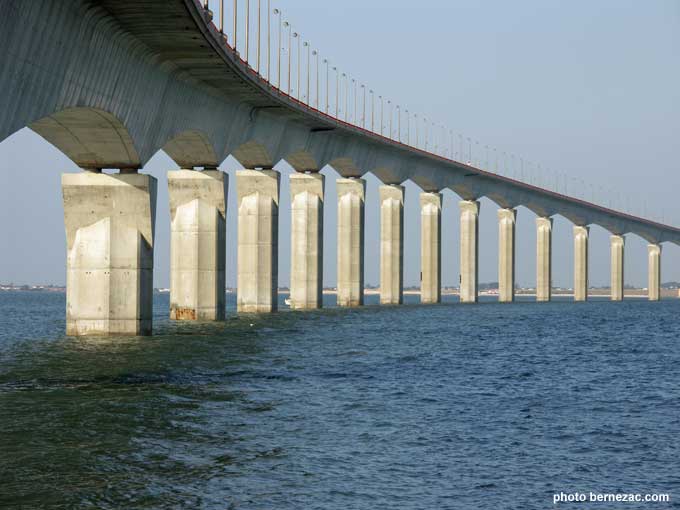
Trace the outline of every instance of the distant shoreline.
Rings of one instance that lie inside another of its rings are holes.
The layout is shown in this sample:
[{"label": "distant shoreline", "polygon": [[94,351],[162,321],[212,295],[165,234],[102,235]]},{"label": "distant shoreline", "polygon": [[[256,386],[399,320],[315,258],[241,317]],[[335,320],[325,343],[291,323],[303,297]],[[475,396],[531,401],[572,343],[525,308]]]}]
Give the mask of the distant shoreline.
[{"label": "distant shoreline", "polygon": [[[5,292],[42,292],[65,293],[67,288],[56,286],[0,286],[0,293]],[[611,290],[607,288],[591,288],[588,292],[588,297],[599,298],[609,298]],[[626,289],[624,293],[624,298],[643,298],[647,297],[647,289]],[[680,298],[680,293],[678,289],[661,289],[661,296],[664,298]],[[515,297],[536,297],[535,289],[518,289],[515,293]],[[551,294],[555,297],[573,297],[573,291],[565,289],[553,289]],[[488,297],[498,297],[498,291],[494,289],[490,290],[479,290],[479,296]],[[459,289],[452,289],[442,289],[441,295],[446,296],[459,296]],[[364,295],[369,296],[380,295],[380,288],[365,288]],[[403,293],[410,296],[420,295],[420,289],[406,289]],[[323,289],[323,295],[336,295],[337,291],[334,289]],[[169,289],[165,288],[155,288],[154,293],[164,294],[169,293]],[[280,288],[278,293],[285,294],[290,294],[289,288]],[[235,294],[237,289],[229,288],[225,290],[227,294]]]}]

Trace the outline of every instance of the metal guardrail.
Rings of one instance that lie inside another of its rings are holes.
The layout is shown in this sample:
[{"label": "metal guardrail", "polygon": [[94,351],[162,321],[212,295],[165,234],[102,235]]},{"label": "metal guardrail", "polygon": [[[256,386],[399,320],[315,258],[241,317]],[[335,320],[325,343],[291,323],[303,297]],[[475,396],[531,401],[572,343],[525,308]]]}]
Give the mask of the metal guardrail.
[{"label": "metal guardrail", "polygon": [[639,220],[654,222],[660,226],[666,226],[667,212],[649,210],[646,202],[640,203],[630,196],[605,187],[589,185],[583,180],[555,171],[509,152],[501,150],[449,129],[444,124],[418,114],[385,97],[334,65],[297,32],[279,7],[272,8],[272,0],[201,0],[215,28],[222,36],[224,45],[265,82],[279,93],[304,106],[339,122],[405,146],[451,162],[468,165],[481,172],[491,174],[569,199]]}]

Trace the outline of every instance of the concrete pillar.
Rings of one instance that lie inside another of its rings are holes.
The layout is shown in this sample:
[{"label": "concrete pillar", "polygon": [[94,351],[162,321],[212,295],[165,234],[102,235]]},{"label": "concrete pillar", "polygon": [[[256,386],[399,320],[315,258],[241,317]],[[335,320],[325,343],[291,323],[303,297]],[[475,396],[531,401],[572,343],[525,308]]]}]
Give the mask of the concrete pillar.
[{"label": "concrete pillar", "polygon": [[574,226],[574,246],[575,250],[574,255],[574,297],[575,301],[586,301],[588,297],[588,245],[589,227],[583,226]]},{"label": "concrete pillar", "polygon": [[515,287],[515,231],[516,215],[517,211],[514,209],[502,209],[498,210],[499,228],[499,302],[510,302],[514,301]]},{"label": "concrete pillar", "polygon": [[314,309],[322,307],[323,257],[323,216],[324,194],[324,176],[317,173],[304,174],[300,173],[290,174],[291,210],[291,276],[290,291],[291,309]]},{"label": "concrete pillar", "polygon": [[420,196],[421,214],[421,304],[441,303],[441,217],[442,197],[440,193],[422,192]]},{"label": "concrete pillar", "polygon": [[622,301],[624,296],[624,254],[625,238],[621,235],[612,235],[610,239],[611,245],[611,301]]},{"label": "concrete pillar", "polygon": [[536,218],[537,232],[537,260],[536,265],[537,269],[536,284],[536,300],[539,302],[546,302],[551,300],[552,278],[552,260],[551,256],[552,240],[552,226],[553,222],[552,218],[544,217]]},{"label": "concrete pillar", "polygon": [[62,175],[63,206],[67,245],[67,314],[66,327],[68,335],[150,335],[152,328],[154,224],[157,186],[156,179],[148,175],[134,173],[110,174],[84,172]]},{"label": "concrete pillar", "polygon": [[168,184],[171,220],[170,279],[170,318],[174,320],[225,320],[226,204],[228,176],[219,170],[180,170],[168,172]]},{"label": "concrete pillar", "polygon": [[648,272],[648,296],[650,301],[657,301],[661,299],[660,289],[661,281],[661,257],[662,247],[658,244],[648,244],[648,259],[649,263]]},{"label": "concrete pillar", "polygon": [[460,202],[460,210],[461,214],[460,221],[460,301],[463,303],[472,303],[477,302],[478,298],[478,219],[480,204],[478,201],[469,201],[465,200]]},{"label": "concrete pillar", "polygon": [[278,290],[278,215],[280,174],[273,170],[242,170],[236,172],[238,215],[238,246],[237,311],[251,313],[272,312],[277,310]]},{"label": "concrete pillar", "polygon": [[337,286],[337,306],[358,306],[363,305],[364,299],[363,293],[364,289],[364,209],[366,180],[356,178],[342,178],[337,180],[338,206],[337,222],[338,234],[337,247],[338,251]]},{"label": "concrete pillar", "polygon": [[382,185],[379,189],[381,221],[380,244],[380,281],[381,289],[380,304],[403,304],[403,239],[404,235],[403,222],[404,187],[399,185]]}]

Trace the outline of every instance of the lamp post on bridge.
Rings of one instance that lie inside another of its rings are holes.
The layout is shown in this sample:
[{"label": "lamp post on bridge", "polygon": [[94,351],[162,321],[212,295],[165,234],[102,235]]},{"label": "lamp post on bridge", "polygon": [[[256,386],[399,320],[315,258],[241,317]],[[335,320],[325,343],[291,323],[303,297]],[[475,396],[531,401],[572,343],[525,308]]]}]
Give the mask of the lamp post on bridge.
[{"label": "lamp post on bridge", "polygon": [[354,125],[358,125],[358,121],[357,116],[358,112],[357,107],[358,102],[357,101],[357,83],[355,79],[353,77],[352,81],[354,96],[354,107],[352,120],[354,124]]},{"label": "lamp post on bridge", "polygon": [[292,35],[297,41],[297,99],[300,100],[301,88],[301,51],[300,38],[297,32]]},{"label": "lamp post on bridge", "polygon": [[371,96],[371,132],[375,133],[374,125],[375,115],[375,95],[373,90],[372,89],[368,91]]},{"label": "lamp post on bridge", "polygon": [[339,72],[337,67],[336,66],[332,68],[335,71],[336,75],[335,99],[336,104],[335,105],[335,118],[338,119],[339,117]]},{"label": "lamp post on bridge", "polygon": [[[233,0],[233,14],[234,12],[233,21],[233,45],[234,51],[237,51],[237,43],[238,21],[238,0]],[[223,1],[222,6],[223,8]]]},{"label": "lamp post on bridge", "polygon": [[289,33],[288,36],[288,63],[287,84],[287,93],[290,97],[291,83],[291,66],[292,44],[292,28],[289,22],[285,21],[283,23],[284,28],[287,28]]},{"label": "lamp post on bridge", "polygon": [[316,81],[316,89],[315,100],[316,108],[318,111],[319,107],[319,68],[318,55],[319,55],[317,50],[313,50],[312,54],[315,58]]},{"label": "lamp post on bridge", "polygon": [[366,88],[364,84],[362,84],[361,87],[363,94],[362,115],[362,125],[363,129],[366,129]]},{"label": "lamp post on bridge", "polygon": [[325,104],[326,102],[325,108],[325,112],[327,116],[329,113],[329,63],[328,59],[324,59],[323,62],[326,66],[326,85]]},{"label": "lamp post on bridge", "polygon": [[248,62],[249,60],[249,38],[250,4],[250,0],[246,0],[245,26],[245,51],[244,53],[245,57],[245,61]]},{"label": "lamp post on bridge", "polygon": [[278,46],[277,69],[277,75],[278,73],[277,82],[277,89],[281,89],[281,64],[282,42],[282,13],[278,8],[273,10],[274,14],[278,16]]},{"label": "lamp post on bridge", "polygon": [[311,46],[308,41],[303,42],[303,46],[307,48],[307,78],[306,97],[306,101],[307,105],[311,105],[310,91],[311,73]]},{"label": "lamp post on bridge", "polygon": [[343,73],[342,76],[344,78],[345,88],[345,122],[348,122],[349,116],[349,79],[346,73]]},{"label": "lamp post on bridge", "polygon": [[405,110],[407,122],[407,126],[406,141],[407,145],[410,145],[410,113],[408,109]]},{"label": "lamp post on bridge", "polygon": [[388,100],[389,114],[389,138],[393,140],[393,109],[391,100]]},{"label": "lamp post on bridge", "polygon": [[398,116],[398,135],[397,139],[400,144],[402,140],[401,121],[401,112],[400,105],[397,105],[396,108]]}]

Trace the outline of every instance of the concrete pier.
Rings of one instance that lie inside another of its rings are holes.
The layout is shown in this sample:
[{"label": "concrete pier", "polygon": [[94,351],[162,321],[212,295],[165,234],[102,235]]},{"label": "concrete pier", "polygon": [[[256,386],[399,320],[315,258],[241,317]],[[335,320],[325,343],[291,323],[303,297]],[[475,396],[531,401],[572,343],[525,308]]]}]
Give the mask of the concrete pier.
[{"label": "concrete pier", "polygon": [[501,209],[498,212],[499,228],[499,302],[510,302],[514,301],[515,287],[515,228],[517,211],[514,209]]},{"label": "concrete pier", "polygon": [[323,257],[323,217],[324,195],[324,176],[317,173],[304,174],[300,173],[290,174],[291,210],[291,257],[290,306],[294,309],[314,309],[322,307]]},{"label": "concrete pier", "polygon": [[477,201],[469,201],[465,200],[460,202],[460,288],[460,301],[463,303],[473,303],[478,301],[478,221],[480,203]]},{"label": "concrete pier", "polygon": [[63,206],[67,245],[67,308],[66,327],[68,335],[150,335],[152,329],[153,268],[154,228],[157,182],[153,177],[137,173],[109,174],[85,172],[62,175]]},{"label": "concrete pier", "polygon": [[546,217],[536,217],[537,235],[537,252],[536,267],[537,271],[536,278],[536,300],[539,302],[547,302],[551,300],[552,280],[552,259],[551,255],[552,243],[552,231],[553,219]]},{"label": "concrete pier", "polygon": [[573,230],[574,234],[574,297],[575,301],[586,301],[588,298],[588,248],[589,228],[586,226],[574,226]]},{"label": "concrete pier", "polygon": [[337,180],[338,205],[337,224],[338,233],[337,246],[338,252],[337,265],[337,302],[338,306],[350,307],[363,305],[364,299],[363,293],[364,289],[364,211],[366,180],[357,178],[342,178]]},{"label": "concrete pier", "polygon": [[218,170],[180,170],[168,172],[168,185],[171,221],[170,274],[170,318],[174,320],[225,320],[226,206],[228,175]]},{"label": "concrete pier", "polygon": [[272,312],[277,310],[278,290],[278,215],[280,174],[273,170],[242,170],[236,172],[238,212],[238,246],[237,311],[251,313]]},{"label": "concrete pier", "polygon": [[386,305],[403,303],[403,244],[404,232],[403,219],[404,187],[399,185],[384,185],[379,188],[381,222],[380,243],[380,303]]},{"label": "concrete pier", "polygon": [[662,247],[658,244],[649,244],[648,247],[648,297],[650,301],[659,301],[661,298],[660,290],[661,282],[661,259]]},{"label": "concrete pier", "polygon": [[622,301],[624,297],[624,256],[625,238],[621,235],[613,235],[610,237],[611,249],[611,301]]},{"label": "concrete pier", "polygon": [[441,217],[442,197],[441,193],[424,192],[420,194],[421,216],[421,303],[426,304],[441,303]]}]

